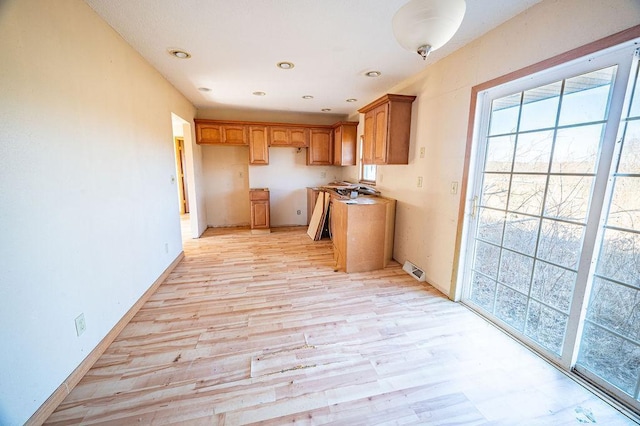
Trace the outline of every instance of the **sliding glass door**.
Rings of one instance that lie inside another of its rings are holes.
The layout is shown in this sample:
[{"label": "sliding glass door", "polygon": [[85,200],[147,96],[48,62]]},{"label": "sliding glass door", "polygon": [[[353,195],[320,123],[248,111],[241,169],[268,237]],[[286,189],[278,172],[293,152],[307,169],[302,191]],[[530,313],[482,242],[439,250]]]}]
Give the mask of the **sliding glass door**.
[{"label": "sliding glass door", "polygon": [[628,399],[638,399],[640,366],[640,94],[634,99],[637,66],[632,48],[621,48],[483,92],[479,100],[479,125],[475,140],[475,162],[469,186],[472,190],[466,224],[463,302],[492,320],[567,370],[576,370]]}]

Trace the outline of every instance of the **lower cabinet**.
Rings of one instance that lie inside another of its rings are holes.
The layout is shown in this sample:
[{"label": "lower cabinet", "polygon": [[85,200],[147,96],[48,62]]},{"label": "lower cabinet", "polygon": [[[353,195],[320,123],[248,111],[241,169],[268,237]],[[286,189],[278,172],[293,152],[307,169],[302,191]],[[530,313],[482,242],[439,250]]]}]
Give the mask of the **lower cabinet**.
[{"label": "lower cabinet", "polygon": [[334,250],[334,257],[336,264],[336,269],[342,270],[348,273],[369,271],[383,268],[392,260],[395,217],[395,200],[382,197],[359,197],[355,199],[331,199],[331,228]]},{"label": "lower cabinet", "polygon": [[270,233],[270,209],[269,190],[264,188],[255,188],[250,190],[251,228],[252,233]]}]

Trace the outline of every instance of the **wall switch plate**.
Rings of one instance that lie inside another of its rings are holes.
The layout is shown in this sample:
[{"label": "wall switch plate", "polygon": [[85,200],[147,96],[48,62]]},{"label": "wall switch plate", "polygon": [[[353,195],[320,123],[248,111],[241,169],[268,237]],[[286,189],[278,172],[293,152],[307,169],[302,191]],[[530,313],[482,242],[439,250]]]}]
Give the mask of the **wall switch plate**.
[{"label": "wall switch plate", "polygon": [[417,187],[420,188],[423,186],[423,177],[421,176],[420,175],[417,179]]},{"label": "wall switch plate", "polygon": [[168,255],[169,249],[168,243],[165,242],[164,245],[164,249],[166,255],[167,253]]},{"label": "wall switch plate", "polygon": [[458,182],[456,181],[452,181],[451,184],[450,189],[450,193],[453,194],[457,194],[458,188]]},{"label": "wall switch plate", "polygon": [[79,336],[83,334],[86,329],[86,325],[85,318],[83,313],[82,313],[76,318],[75,319],[75,324],[77,336]]},{"label": "wall switch plate", "polygon": [[421,147],[420,150],[420,158],[424,158],[425,156],[425,147]]}]

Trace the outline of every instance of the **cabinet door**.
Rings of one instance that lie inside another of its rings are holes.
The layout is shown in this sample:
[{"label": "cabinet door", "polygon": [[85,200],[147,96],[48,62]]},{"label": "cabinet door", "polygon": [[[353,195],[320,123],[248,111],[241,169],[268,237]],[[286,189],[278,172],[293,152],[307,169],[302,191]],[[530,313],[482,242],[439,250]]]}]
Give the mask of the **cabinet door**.
[{"label": "cabinet door", "polygon": [[251,201],[251,229],[267,229],[270,227],[269,208],[269,200],[263,200],[261,201]]},{"label": "cabinet door", "polygon": [[333,159],[333,164],[339,166],[356,165],[356,151],[357,129],[357,123],[344,123],[334,128],[334,139],[333,148],[334,152]]},{"label": "cabinet door", "polygon": [[364,132],[363,155],[363,164],[374,164],[374,149],[375,127],[375,110],[371,110],[365,114],[364,123]]},{"label": "cabinet door", "polygon": [[307,154],[307,165],[333,165],[332,150],[332,129],[310,129],[310,142]]},{"label": "cabinet door", "polygon": [[223,143],[227,144],[242,145],[247,145],[248,143],[246,132],[246,127],[242,125],[223,125],[223,132],[224,136]]},{"label": "cabinet door", "polygon": [[270,139],[270,146],[290,146],[290,142],[289,129],[285,127],[269,127]]},{"label": "cabinet door", "polygon": [[249,126],[249,131],[250,165],[268,165],[269,163],[268,139],[267,128],[263,126]]},{"label": "cabinet door", "polygon": [[374,120],[374,146],[373,159],[374,164],[386,164],[387,160],[387,122],[389,106],[388,104],[384,104],[374,110],[375,119]]},{"label": "cabinet door", "polygon": [[292,128],[289,130],[290,134],[290,140],[291,146],[298,147],[305,147],[309,146],[307,129],[303,128]]},{"label": "cabinet door", "polygon": [[206,124],[196,123],[196,142],[206,144],[221,144],[223,140],[222,126],[220,125]]}]

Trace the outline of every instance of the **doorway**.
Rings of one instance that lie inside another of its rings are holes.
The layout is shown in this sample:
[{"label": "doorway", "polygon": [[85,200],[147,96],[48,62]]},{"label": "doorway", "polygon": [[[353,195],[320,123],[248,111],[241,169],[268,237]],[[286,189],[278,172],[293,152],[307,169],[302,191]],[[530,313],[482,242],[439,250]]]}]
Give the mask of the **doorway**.
[{"label": "doorway", "polygon": [[640,240],[640,93],[638,58],[634,46],[627,45],[489,89],[479,94],[478,129],[474,139],[475,156],[469,183],[473,201],[466,220],[465,251],[462,274],[463,290],[462,301],[566,371],[580,375],[612,394],[636,411],[640,411]]}]

